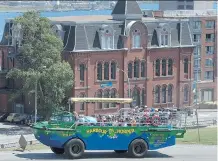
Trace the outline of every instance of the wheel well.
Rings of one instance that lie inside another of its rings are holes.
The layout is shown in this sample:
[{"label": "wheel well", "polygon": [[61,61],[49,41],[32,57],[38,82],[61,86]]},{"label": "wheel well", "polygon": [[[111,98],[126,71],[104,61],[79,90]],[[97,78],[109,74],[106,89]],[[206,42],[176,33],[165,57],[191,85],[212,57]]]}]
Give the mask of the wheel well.
[{"label": "wheel well", "polygon": [[86,145],[84,141],[80,138],[78,137],[73,137],[75,138],[71,138],[64,143],[62,147],[64,148],[64,147],[70,140],[77,139],[83,142],[85,148],[86,150]]},{"label": "wheel well", "polygon": [[149,150],[149,146],[148,142],[144,139],[140,137],[134,139],[129,143],[128,148],[132,142],[137,139],[139,139],[144,140],[147,145],[148,150]]}]

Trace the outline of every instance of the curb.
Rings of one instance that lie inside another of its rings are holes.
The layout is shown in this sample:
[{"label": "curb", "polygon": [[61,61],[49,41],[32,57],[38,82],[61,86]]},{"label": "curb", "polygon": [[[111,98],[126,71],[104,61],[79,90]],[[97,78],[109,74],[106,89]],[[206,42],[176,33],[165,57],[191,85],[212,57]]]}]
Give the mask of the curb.
[{"label": "curb", "polygon": [[[11,142],[13,143],[8,143],[0,144],[0,149],[15,148],[16,148],[20,147],[19,142]],[[38,140],[34,139],[35,140],[31,140],[27,141],[27,145],[35,145],[40,143]]]}]

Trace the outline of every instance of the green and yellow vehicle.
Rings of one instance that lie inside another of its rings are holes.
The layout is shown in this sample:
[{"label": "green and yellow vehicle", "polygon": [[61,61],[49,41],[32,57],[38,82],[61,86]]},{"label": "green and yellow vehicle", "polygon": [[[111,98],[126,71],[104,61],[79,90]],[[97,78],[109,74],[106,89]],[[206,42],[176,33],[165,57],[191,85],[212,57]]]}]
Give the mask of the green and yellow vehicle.
[{"label": "green and yellow vehicle", "polygon": [[[64,154],[69,158],[79,158],[83,156],[85,150],[112,150],[118,153],[128,153],[130,157],[140,158],[145,156],[148,150],[155,150],[166,147],[175,145],[176,141],[176,138],[181,138],[184,136],[185,130],[180,128],[167,125],[156,126],[138,123],[130,124],[127,126],[122,126],[120,123],[116,124],[104,122],[103,124],[98,122],[93,121],[81,123],[81,121],[78,121],[78,117],[74,114],[69,112],[62,112],[51,117],[50,121],[44,122],[39,122],[33,125],[34,133],[35,137],[43,144],[50,147],[52,151],[56,154]],[[70,101],[73,102],[84,102],[91,103],[95,102],[120,103],[131,103],[133,99],[127,98],[71,98]]]}]

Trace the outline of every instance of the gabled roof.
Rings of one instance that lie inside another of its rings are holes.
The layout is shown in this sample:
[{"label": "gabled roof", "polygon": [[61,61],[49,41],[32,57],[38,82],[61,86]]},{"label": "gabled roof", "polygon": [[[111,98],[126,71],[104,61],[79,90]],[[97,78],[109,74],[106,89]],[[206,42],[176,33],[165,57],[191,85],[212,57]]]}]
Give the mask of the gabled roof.
[{"label": "gabled roof", "polygon": [[127,17],[131,15],[135,15],[133,16],[137,15],[142,16],[142,12],[137,2],[135,1],[137,0],[118,0],[111,14],[112,15],[125,15],[125,17]]}]

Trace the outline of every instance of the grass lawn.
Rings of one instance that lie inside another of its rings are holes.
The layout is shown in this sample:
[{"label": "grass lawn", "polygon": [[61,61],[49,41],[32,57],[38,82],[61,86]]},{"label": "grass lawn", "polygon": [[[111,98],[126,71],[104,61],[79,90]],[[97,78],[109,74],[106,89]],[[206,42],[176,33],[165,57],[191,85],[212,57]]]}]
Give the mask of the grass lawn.
[{"label": "grass lawn", "polygon": [[200,141],[199,143],[198,134],[198,129],[191,129],[187,130],[187,131],[184,136],[184,138],[178,138],[177,141],[178,144],[196,144],[213,145],[217,145],[217,127],[212,127],[208,128],[201,128],[199,129],[200,137]]}]

